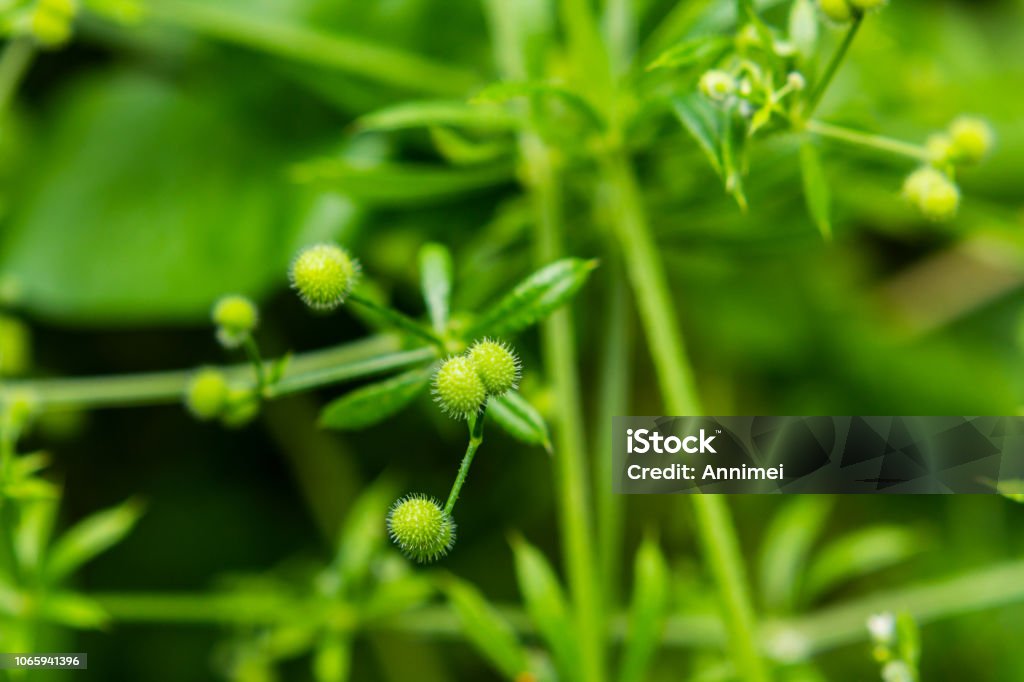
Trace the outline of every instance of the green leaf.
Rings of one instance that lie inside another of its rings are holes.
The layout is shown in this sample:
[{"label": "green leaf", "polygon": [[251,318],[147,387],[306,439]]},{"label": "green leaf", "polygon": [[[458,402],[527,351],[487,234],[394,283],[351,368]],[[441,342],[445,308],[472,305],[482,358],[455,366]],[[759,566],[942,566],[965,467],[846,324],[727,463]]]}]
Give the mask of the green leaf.
[{"label": "green leaf", "polygon": [[395,414],[401,410],[428,386],[433,370],[433,365],[414,369],[394,377],[359,388],[329,403],[321,412],[319,422],[320,427],[341,430],[358,430],[374,425]]},{"label": "green leaf", "polygon": [[667,49],[651,62],[647,69],[652,70],[664,68],[682,68],[691,66],[698,63],[714,61],[726,51],[733,43],[732,38],[724,36],[708,35],[685,40]]},{"label": "green leaf", "polygon": [[95,513],[81,521],[66,532],[55,543],[46,559],[46,574],[48,579],[55,583],[122,540],[136,524],[142,513],[142,505],[136,500],[131,499],[118,506]]},{"label": "green leaf", "polygon": [[849,534],[833,542],[824,548],[811,564],[808,570],[804,597],[807,602],[812,602],[845,582],[901,563],[924,550],[925,544],[918,532],[901,526],[889,525],[876,525]]},{"label": "green leaf", "polygon": [[646,679],[651,662],[661,639],[669,608],[669,572],[667,563],[656,540],[649,536],[642,541],[635,558],[633,594],[630,609],[630,625],[622,660],[619,678],[622,682],[640,682]]},{"label": "green leaf", "polygon": [[801,143],[800,150],[800,156],[804,193],[808,211],[812,219],[825,239],[831,239],[832,231],[830,214],[831,210],[831,196],[817,150],[811,142],[806,140]]},{"label": "green leaf", "polygon": [[324,636],[315,651],[313,659],[313,669],[315,682],[344,682],[349,679],[352,655],[352,644],[349,636],[335,632],[330,632]]},{"label": "green leaf", "polygon": [[574,625],[563,589],[553,569],[541,552],[520,537],[514,537],[511,542],[514,556],[517,580],[528,614],[552,652],[558,668],[567,679],[577,679],[578,651]]},{"label": "green leaf", "polygon": [[34,570],[42,565],[45,558],[45,551],[50,541],[56,516],[58,504],[56,498],[44,500],[40,500],[20,504],[21,513],[17,529],[14,538],[14,544],[19,562],[22,566]]},{"label": "green leaf", "polygon": [[514,99],[540,97],[550,97],[566,105],[568,109],[576,112],[595,130],[601,131],[606,127],[603,117],[579,94],[561,85],[544,81],[504,81],[489,85],[475,94],[470,101],[477,104],[506,102]]},{"label": "green leaf", "polygon": [[916,671],[919,663],[921,651],[920,630],[914,618],[908,613],[899,613],[896,618],[896,630],[898,645],[899,657]]},{"label": "green leaf", "polygon": [[71,593],[52,593],[46,595],[39,606],[39,612],[43,619],[53,623],[84,629],[91,629],[98,628],[106,624],[110,618],[98,603],[84,596]]},{"label": "green leaf", "polygon": [[740,116],[735,116],[733,110],[727,110],[722,112],[723,123],[722,124],[723,134],[721,138],[721,153],[723,177],[726,191],[732,196],[742,210],[746,210],[747,202],[743,186],[743,176],[745,172],[745,157],[746,143],[749,136],[746,122]]},{"label": "green leaf", "polygon": [[789,40],[795,45],[798,54],[805,65],[811,61],[816,53],[818,37],[819,20],[818,13],[813,0],[795,0],[790,11],[788,27]]},{"label": "green leaf", "polygon": [[511,137],[492,137],[482,140],[474,139],[451,128],[431,127],[429,131],[431,140],[439,154],[447,161],[455,165],[464,166],[478,166],[498,161],[513,155],[515,150],[515,140]]},{"label": "green leaf", "polygon": [[419,253],[420,274],[423,293],[433,328],[439,334],[443,334],[447,326],[450,310],[450,300],[452,285],[452,263],[450,253],[443,245],[435,243],[428,243],[423,246]]},{"label": "green leaf", "polygon": [[483,131],[503,131],[514,130],[518,124],[517,117],[500,107],[472,104],[458,100],[427,100],[401,103],[369,114],[357,120],[356,124],[360,129],[369,130],[389,131],[419,127],[452,126]]},{"label": "green leaf", "polygon": [[462,625],[463,634],[491,665],[508,678],[513,679],[528,669],[527,657],[519,643],[512,627],[486,600],[478,590],[467,582],[452,577],[444,581],[443,587],[451,605]]},{"label": "green leaf", "polygon": [[543,447],[550,453],[552,449],[549,430],[543,418],[537,410],[518,393],[510,392],[502,396],[489,399],[487,414],[492,417],[499,426],[513,437],[525,443]]},{"label": "green leaf", "polygon": [[513,164],[504,161],[481,166],[456,168],[440,166],[390,163],[361,164],[338,158],[330,158],[305,162],[292,167],[292,179],[299,183],[307,183],[335,190],[359,202],[392,206],[412,206],[444,203],[472,193],[511,181],[513,177]]},{"label": "green leaf", "polygon": [[339,579],[339,588],[346,590],[348,594],[355,594],[364,578],[368,575],[372,558],[385,541],[385,525],[380,521],[386,516],[388,508],[395,496],[393,486],[387,480],[378,480],[358,496],[347,513],[339,537],[334,568]]},{"label": "green leaf", "polygon": [[514,288],[510,293],[482,315],[471,330],[470,337],[489,335],[501,336],[513,334],[536,323],[571,299],[583,285],[597,265],[597,261],[568,258],[554,262],[529,276]]},{"label": "green leaf", "polygon": [[684,128],[696,142],[705,155],[714,170],[720,177],[724,177],[721,149],[721,128],[716,110],[704,97],[696,93],[687,96],[673,99],[673,108]]},{"label": "green leaf", "polygon": [[814,543],[820,536],[833,500],[829,496],[801,495],[786,500],[772,519],[763,536],[759,559],[760,593],[768,610],[788,612],[794,607],[801,582],[807,566],[807,559]]}]

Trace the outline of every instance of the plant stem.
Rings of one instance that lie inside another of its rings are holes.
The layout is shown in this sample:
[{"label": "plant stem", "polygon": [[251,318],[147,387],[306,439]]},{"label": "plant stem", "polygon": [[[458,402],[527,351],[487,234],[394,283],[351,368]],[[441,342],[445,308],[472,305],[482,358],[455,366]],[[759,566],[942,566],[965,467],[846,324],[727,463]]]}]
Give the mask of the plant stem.
[{"label": "plant stem", "polygon": [[450,515],[453,511],[462,487],[468,475],[474,457],[483,440],[483,427],[486,410],[486,402],[483,408],[478,414],[472,416],[469,421],[470,439],[456,478],[453,484],[444,509],[445,513]]},{"label": "plant stem", "polygon": [[262,397],[267,386],[266,377],[266,369],[257,344],[251,334],[246,334],[243,344],[246,352],[253,367],[256,378],[256,387],[258,395]]},{"label": "plant stem", "polygon": [[806,131],[819,136],[853,145],[874,149],[927,162],[931,159],[927,150],[923,147],[882,136],[858,131],[815,120],[809,120],[803,125]]},{"label": "plant stem", "polygon": [[858,13],[853,20],[842,41],[830,61],[807,101],[805,116],[809,118],[815,110],[845,57],[863,21],[863,14]]},{"label": "plant stem", "polygon": [[[553,386],[556,409],[556,444],[554,460],[564,560],[567,570],[580,646],[580,678],[592,682],[602,682],[605,678],[604,648],[606,632],[598,577],[596,571],[598,558],[595,552],[584,433],[574,326],[569,309],[561,309],[550,315],[541,327],[545,368]],[[535,216],[536,257],[539,264],[546,264],[560,257],[562,250],[562,222],[561,183],[550,152],[537,137],[526,136],[521,139],[522,152],[528,166],[529,188]]]},{"label": "plant stem", "polygon": [[[109,407],[128,407],[157,404],[171,404],[180,401],[194,369],[164,372],[75,378],[31,380],[5,383],[4,390],[26,390],[32,395],[41,410],[74,410]],[[284,377],[267,391],[267,397],[275,397],[416,365],[438,357],[438,351],[432,347],[423,347],[407,351],[394,352],[398,345],[393,337],[380,336],[362,341],[299,355],[293,358]],[[242,383],[250,380],[250,364],[244,363],[222,368],[229,380]]]},{"label": "plant stem", "polygon": [[[611,217],[612,227],[623,251],[628,275],[655,364],[667,414],[684,416],[700,414],[701,410],[662,263],[657,256],[632,166],[629,160],[621,152],[610,155],[604,162],[604,175],[614,194],[615,214]],[[736,667],[742,679],[753,682],[769,679],[756,642],[756,624],[739,545],[724,498],[713,495],[694,494],[689,497],[694,505],[699,535],[725,611]]]},{"label": "plant stem", "polygon": [[379,304],[356,293],[352,293],[349,297],[350,301],[370,310],[373,314],[377,315],[397,329],[407,332],[437,346],[444,350],[444,341],[438,335],[424,327],[415,320],[403,314],[388,307]]},{"label": "plant stem", "polygon": [[5,111],[18,88],[31,63],[36,51],[35,44],[31,38],[23,37],[10,39],[6,44],[0,57],[0,112]]}]

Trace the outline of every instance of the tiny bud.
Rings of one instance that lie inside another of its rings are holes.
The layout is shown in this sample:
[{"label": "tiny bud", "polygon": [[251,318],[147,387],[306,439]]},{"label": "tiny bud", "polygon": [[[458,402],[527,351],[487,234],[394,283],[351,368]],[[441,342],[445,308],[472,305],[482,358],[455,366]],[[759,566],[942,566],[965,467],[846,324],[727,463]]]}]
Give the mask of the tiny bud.
[{"label": "tiny bud", "polygon": [[960,196],[958,188],[945,174],[931,167],[923,167],[913,172],[905,181],[903,190],[904,194],[911,202],[915,204],[925,217],[932,221],[939,222],[950,220],[955,216],[959,206]]},{"label": "tiny bud", "polygon": [[887,4],[888,0],[848,0],[854,9],[863,12],[878,9]]},{"label": "tiny bud", "polygon": [[458,419],[464,419],[479,411],[487,397],[486,389],[472,362],[466,356],[454,356],[445,361],[434,377],[433,391],[436,399],[445,413]]},{"label": "tiny bud", "polygon": [[853,18],[853,10],[848,0],[818,0],[818,4],[823,14],[831,20],[838,23],[845,23],[850,22]]},{"label": "tiny bud", "polygon": [[879,644],[890,644],[894,641],[896,628],[896,620],[892,613],[886,612],[870,615],[867,620],[867,628],[873,641]]},{"label": "tiny bud", "polygon": [[980,119],[972,117],[959,117],[950,125],[951,150],[952,156],[956,161],[966,163],[978,163],[989,153],[994,141],[994,135],[988,123]]},{"label": "tiny bud", "polygon": [[468,353],[468,357],[485,388],[488,395],[497,396],[503,395],[517,386],[521,369],[519,359],[506,343],[486,339],[473,344]]},{"label": "tiny bud", "polygon": [[736,86],[735,80],[729,73],[719,70],[709,70],[702,75],[699,84],[699,89],[705,96],[716,101],[722,101],[735,92]]},{"label": "tiny bud", "polygon": [[951,160],[953,146],[953,142],[950,136],[942,133],[937,133],[929,136],[925,145],[928,156],[932,163],[940,165],[947,163]]},{"label": "tiny bud", "polygon": [[455,523],[436,500],[420,494],[412,494],[398,500],[392,506],[387,516],[387,527],[390,536],[406,556],[420,563],[432,562],[446,555],[455,544]]},{"label": "tiny bud", "polygon": [[341,305],[352,290],[359,272],[358,263],[343,249],[333,244],[319,244],[307,248],[300,252],[293,262],[290,271],[291,284],[305,303],[315,310],[325,311],[334,309]]},{"label": "tiny bud", "polygon": [[804,76],[798,72],[790,72],[787,77],[787,85],[794,90],[801,91],[806,87],[806,80]]},{"label": "tiny bud", "polygon": [[206,420],[213,419],[221,415],[227,405],[229,390],[225,377],[220,371],[209,368],[198,371],[191,379],[186,389],[185,402],[188,409],[197,419]]},{"label": "tiny bud", "polygon": [[255,329],[258,323],[258,311],[255,305],[249,299],[239,295],[228,295],[218,300],[212,311],[212,319],[214,323],[218,327],[217,334],[219,341],[226,347],[231,348],[236,347],[242,343],[247,335]]}]

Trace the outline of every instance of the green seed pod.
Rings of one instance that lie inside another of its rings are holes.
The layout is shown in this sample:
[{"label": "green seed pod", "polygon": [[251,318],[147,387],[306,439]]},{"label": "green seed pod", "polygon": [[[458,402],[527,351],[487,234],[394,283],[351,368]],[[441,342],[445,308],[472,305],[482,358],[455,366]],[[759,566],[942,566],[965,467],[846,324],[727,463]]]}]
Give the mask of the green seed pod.
[{"label": "green seed pod", "polygon": [[446,360],[436,374],[434,378],[433,390],[435,398],[445,413],[458,419],[464,419],[480,411],[487,397],[487,391],[472,362],[466,356],[455,356]]},{"label": "green seed pod", "polygon": [[231,348],[236,347],[244,341],[246,336],[252,332],[258,324],[258,311],[254,303],[247,298],[239,295],[227,295],[218,300],[212,311],[212,320],[218,328],[217,333],[218,340],[226,347]]},{"label": "green seed pod", "polygon": [[936,222],[948,221],[956,215],[961,197],[958,188],[945,174],[931,167],[923,167],[913,172],[905,181],[903,191],[905,196],[916,205],[925,217]]},{"label": "green seed pod", "polygon": [[852,21],[854,15],[853,10],[848,0],[818,0],[818,4],[823,14],[831,20],[838,23],[847,23]]},{"label": "green seed pod", "polygon": [[229,389],[223,373],[215,369],[205,368],[196,373],[189,382],[185,396],[185,403],[190,412],[199,419],[204,420],[213,419],[221,415],[227,405]]},{"label": "green seed pod", "polygon": [[259,413],[260,401],[252,389],[244,387],[230,387],[227,392],[224,407],[221,414],[221,420],[224,425],[230,428],[241,428],[253,420]]},{"label": "green seed pod", "polygon": [[15,376],[20,375],[27,371],[31,363],[31,347],[30,332],[27,326],[18,319],[4,315],[0,315],[0,376]]},{"label": "green seed pod", "polygon": [[735,92],[736,88],[736,82],[732,75],[722,70],[709,70],[703,74],[699,82],[699,88],[702,94],[711,99],[717,101],[723,101]]},{"label": "green seed pod", "polygon": [[387,527],[390,536],[406,556],[420,563],[432,562],[446,555],[454,546],[456,535],[456,528],[453,519],[441,507],[438,501],[421,494],[411,494],[396,501],[392,506],[387,516]]},{"label": "green seed pod", "polygon": [[972,117],[959,117],[951,125],[949,131],[951,142],[951,155],[955,161],[965,163],[978,163],[989,153],[994,141],[994,135],[990,126],[983,120]]},{"label": "green seed pod", "polygon": [[857,11],[864,12],[878,9],[887,4],[888,0],[848,0],[849,4]]},{"label": "green seed pod", "polygon": [[305,303],[315,310],[325,311],[335,309],[343,303],[355,284],[359,270],[358,264],[344,249],[332,244],[319,244],[307,248],[300,252],[293,262],[290,271],[291,284]]},{"label": "green seed pod", "polygon": [[473,345],[468,352],[468,357],[488,394],[492,396],[500,396],[515,388],[519,382],[521,366],[518,358],[511,348],[503,342],[485,339]]},{"label": "green seed pod", "polygon": [[948,163],[951,159],[953,151],[953,142],[950,136],[942,133],[936,133],[928,137],[925,145],[929,158],[931,162],[940,166]]}]

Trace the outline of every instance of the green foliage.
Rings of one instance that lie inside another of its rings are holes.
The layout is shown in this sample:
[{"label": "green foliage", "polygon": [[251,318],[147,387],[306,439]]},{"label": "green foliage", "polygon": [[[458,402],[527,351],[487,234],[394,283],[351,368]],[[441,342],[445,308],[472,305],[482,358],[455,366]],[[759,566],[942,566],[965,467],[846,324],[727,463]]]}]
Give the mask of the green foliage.
[{"label": "green foliage", "polygon": [[376,424],[396,414],[418,395],[426,389],[433,374],[433,367],[412,370],[396,376],[355,390],[331,402],[322,410],[319,421],[321,426],[328,428],[342,430],[362,429]]}]

